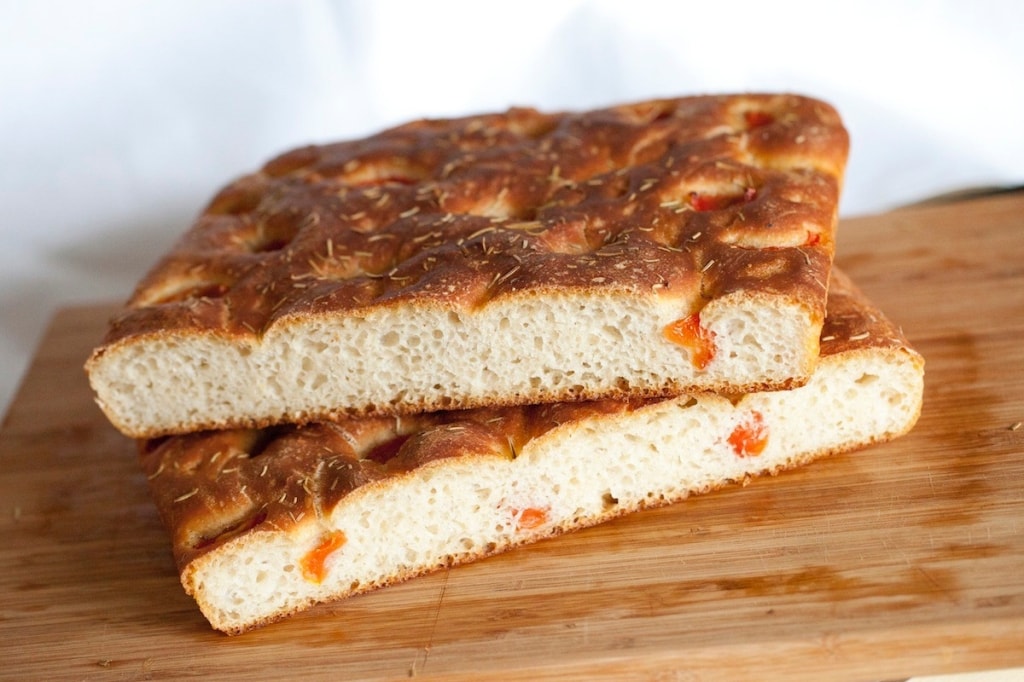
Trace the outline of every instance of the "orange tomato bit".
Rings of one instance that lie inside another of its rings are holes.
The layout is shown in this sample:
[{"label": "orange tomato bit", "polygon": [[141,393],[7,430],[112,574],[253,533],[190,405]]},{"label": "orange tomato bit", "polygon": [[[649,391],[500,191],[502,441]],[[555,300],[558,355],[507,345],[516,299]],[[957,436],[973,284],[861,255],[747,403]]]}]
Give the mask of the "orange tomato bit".
[{"label": "orange tomato bit", "polygon": [[693,366],[699,369],[704,369],[711,361],[715,355],[714,333],[704,328],[700,324],[699,314],[695,313],[671,323],[664,328],[663,333],[666,339],[687,349]]},{"label": "orange tomato bit", "polygon": [[545,510],[536,508],[529,507],[524,509],[518,513],[517,524],[517,530],[530,530],[538,528],[546,523],[548,519],[548,515]]},{"label": "orange tomato bit", "polygon": [[735,427],[727,439],[735,454],[740,457],[757,456],[761,454],[768,443],[769,431],[762,414],[753,410],[748,417]]},{"label": "orange tomato bit", "polygon": [[300,562],[303,577],[310,582],[321,583],[326,576],[327,571],[325,565],[327,558],[344,545],[347,539],[343,531],[333,531],[325,536],[318,545],[304,556]]}]

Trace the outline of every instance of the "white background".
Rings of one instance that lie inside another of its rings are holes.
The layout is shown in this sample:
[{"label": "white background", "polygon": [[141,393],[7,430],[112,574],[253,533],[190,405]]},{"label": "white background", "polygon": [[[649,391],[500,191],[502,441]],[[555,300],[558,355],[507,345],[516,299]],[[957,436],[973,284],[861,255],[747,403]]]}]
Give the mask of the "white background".
[{"label": "white background", "polygon": [[148,2],[0,2],[0,410],[6,407],[50,316],[60,305],[124,299],[138,279],[220,186],[291,146],[360,136],[414,117],[460,115],[526,104],[544,109],[584,108],[652,97],[730,91],[795,91],[827,99],[840,109],[852,134],[852,150],[841,214],[873,213],[956,189],[1024,184],[1024,2],[808,2],[784,1],[678,2],[557,0],[505,2],[152,1]]}]

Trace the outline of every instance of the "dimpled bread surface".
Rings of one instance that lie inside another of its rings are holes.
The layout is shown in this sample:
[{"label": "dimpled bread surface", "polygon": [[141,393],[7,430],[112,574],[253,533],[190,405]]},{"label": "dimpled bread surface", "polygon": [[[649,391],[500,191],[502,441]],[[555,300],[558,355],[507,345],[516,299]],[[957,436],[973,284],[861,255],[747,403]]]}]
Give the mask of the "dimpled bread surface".
[{"label": "dimpled bread surface", "polygon": [[140,456],[155,501],[168,530],[183,584],[214,628],[234,635],[323,602],[378,588],[447,566],[457,565],[644,508],[664,505],[758,475],[774,473],[826,455],[897,437],[913,426],[921,408],[924,363],[897,328],[867,302],[842,273],[836,272],[821,340],[822,358],[815,375],[801,388],[730,396],[700,393],[667,399],[583,402],[443,412],[406,417],[367,417],[305,425],[207,432],[140,441]]},{"label": "dimpled bread surface", "polygon": [[664,397],[695,389],[734,392],[798,386],[814,371],[833,254],[838,203],[849,139],[837,113],[824,102],[793,95],[720,95],[658,100],[577,113],[543,113],[530,109],[453,119],[417,121],[356,141],[300,148],[223,188],[184,235],[145,277],[86,365],[98,402],[113,424],[128,436],[146,437],[204,429],[305,422],[342,416],[411,414],[423,411],[589,399]]}]

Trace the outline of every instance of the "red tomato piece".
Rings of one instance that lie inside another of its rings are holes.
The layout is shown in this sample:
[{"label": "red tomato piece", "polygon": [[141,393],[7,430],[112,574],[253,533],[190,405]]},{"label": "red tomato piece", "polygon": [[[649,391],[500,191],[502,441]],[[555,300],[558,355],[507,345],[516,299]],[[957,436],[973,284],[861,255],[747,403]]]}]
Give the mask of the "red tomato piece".
[{"label": "red tomato piece", "polygon": [[671,323],[664,328],[663,333],[666,339],[687,349],[690,355],[692,364],[698,369],[704,369],[711,361],[715,355],[714,333],[702,327],[698,312]]},{"label": "red tomato piece", "polygon": [[727,439],[735,454],[740,457],[757,456],[763,452],[768,442],[769,430],[764,421],[762,414],[753,410],[748,417],[735,427]]}]

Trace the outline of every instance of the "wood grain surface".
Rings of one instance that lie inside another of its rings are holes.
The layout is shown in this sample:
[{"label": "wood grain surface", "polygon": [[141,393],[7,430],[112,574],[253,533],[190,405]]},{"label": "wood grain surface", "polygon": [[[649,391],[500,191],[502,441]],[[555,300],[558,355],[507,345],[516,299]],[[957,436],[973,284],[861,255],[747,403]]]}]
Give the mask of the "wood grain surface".
[{"label": "wood grain surface", "polygon": [[915,431],[896,442],[824,460],[799,470],[700,497],[317,609],[234,639],[212,632],[178,582],[165,537],[135,462],[133,444],[112,430],[92,402],[81,364],[102,334],[109,305],[59,311],[4,421],[0,444],[0,678],[11,679],[174,679],[204,675],[217,679],[399,679],[403,678],[875,680],[1024,665],[1024,392],[1024,195],[1017,194],[847,220],[841,225],[838,261],[905,331],[927,360],[925,407]]}]

